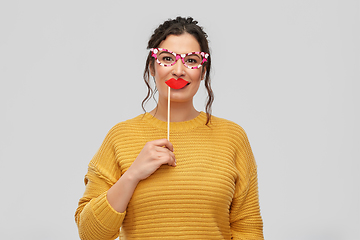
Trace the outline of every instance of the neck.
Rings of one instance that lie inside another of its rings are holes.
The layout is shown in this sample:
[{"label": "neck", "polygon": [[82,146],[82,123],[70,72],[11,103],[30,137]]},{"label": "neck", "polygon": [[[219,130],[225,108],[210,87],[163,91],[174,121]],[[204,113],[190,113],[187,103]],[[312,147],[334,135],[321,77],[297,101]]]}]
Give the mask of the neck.
[{"label": "neck", "polygon": [[[170,105],[170,122],[179,122],[188,121],[195,118],[199,115],[199,113],[194,107],[192,102],[171,102]],[[150,112],[151,116],[152,115],[158,119],[166,122],[167,120],[167,101],[159,101],[157,107]]]}]

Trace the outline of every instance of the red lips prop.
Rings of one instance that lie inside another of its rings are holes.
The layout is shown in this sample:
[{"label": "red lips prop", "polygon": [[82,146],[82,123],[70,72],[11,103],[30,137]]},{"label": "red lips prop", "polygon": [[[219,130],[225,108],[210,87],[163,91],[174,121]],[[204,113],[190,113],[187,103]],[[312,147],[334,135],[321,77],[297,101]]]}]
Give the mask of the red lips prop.
[{"label": "red lips prop", "polygon": [[176,79],[172,78],[164,82],[171,88],[176,89],[180,89],[186,86],[189,82],[181,78]]}]

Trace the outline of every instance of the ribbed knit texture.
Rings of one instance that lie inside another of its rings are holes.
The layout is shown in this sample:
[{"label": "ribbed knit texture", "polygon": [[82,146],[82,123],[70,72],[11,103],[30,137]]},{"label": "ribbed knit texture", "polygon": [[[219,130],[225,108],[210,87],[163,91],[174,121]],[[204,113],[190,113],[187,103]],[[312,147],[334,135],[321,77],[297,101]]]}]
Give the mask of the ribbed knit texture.
[{"label": "ribbed knit texture", "polygon": [[120,235],[120,239],[202,239],[206,240],[215,239],[263,239],[263,227],[259,209],[256,164],[246,135],[243,129],[233,122],[212,116],[211,124],[206,126],[206,114],[202,111],[199,116],[189,121],[183,122],[171,122],[170,127],[170,141],[173,145],[177,163],[176,167],[163,165],[147,179],[140,181],[128,205],[126,212],[118,213],[109,204],[106,198],[107,191],[121,176],[130,166],[147,142],[157,139],[166,138],[167,123],[159,120],[147,113],[116,125],[108,133],[102,145],[90,163],[88,171],[85,177],[86,189],[84,195],[80,200],[75,216],[81,239],[115,239]]}]

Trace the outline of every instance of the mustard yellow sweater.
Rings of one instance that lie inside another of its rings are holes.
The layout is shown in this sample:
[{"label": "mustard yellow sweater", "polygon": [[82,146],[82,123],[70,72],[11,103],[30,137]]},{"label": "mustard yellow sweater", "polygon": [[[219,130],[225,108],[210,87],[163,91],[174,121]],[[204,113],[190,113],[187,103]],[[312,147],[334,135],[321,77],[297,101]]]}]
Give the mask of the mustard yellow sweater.
[{"label": "mustard yellow sweater", "polygon": [[172,122],[170,126],[171,131],[170,140],[174,147],[174,151],[177,161],[177,167],[163,165],[148,178],[139,183],[128,205],[126,212],[120,213],[115,211],[109,204],[106,197],[107,190],[113,185],[130,166],[147,142],[157,139],[166,138],[167,124],[146,113],[134,118],[115,125],[108,133],[101,147],[91,161],[85,179],[86,188],[83,196],[80,200],[75,216],[81,239],[114,239],[118,237],[122,239],[167,239],[171,240],[182,239],[186,240],[199,239],[209,240],[214,239],[263,239],[262,230],[263,226],[259,208],[257,174],[256,164],[246,135],[243,129],[233,122],[212,116],[211,124],[205,126],[206,114],[202,111],[199,116],[189,121],[183,122]]}]

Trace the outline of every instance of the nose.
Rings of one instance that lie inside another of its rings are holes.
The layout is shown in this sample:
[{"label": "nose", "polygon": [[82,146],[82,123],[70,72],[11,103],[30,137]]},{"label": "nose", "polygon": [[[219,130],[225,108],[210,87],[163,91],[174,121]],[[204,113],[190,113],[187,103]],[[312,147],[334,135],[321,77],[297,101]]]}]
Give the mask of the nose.
[{"label": "nose", "polygon": [[173,69],[172,74],[178,77],[185,75],[185,67],[180,57],[173,66],[172,65]]}]

